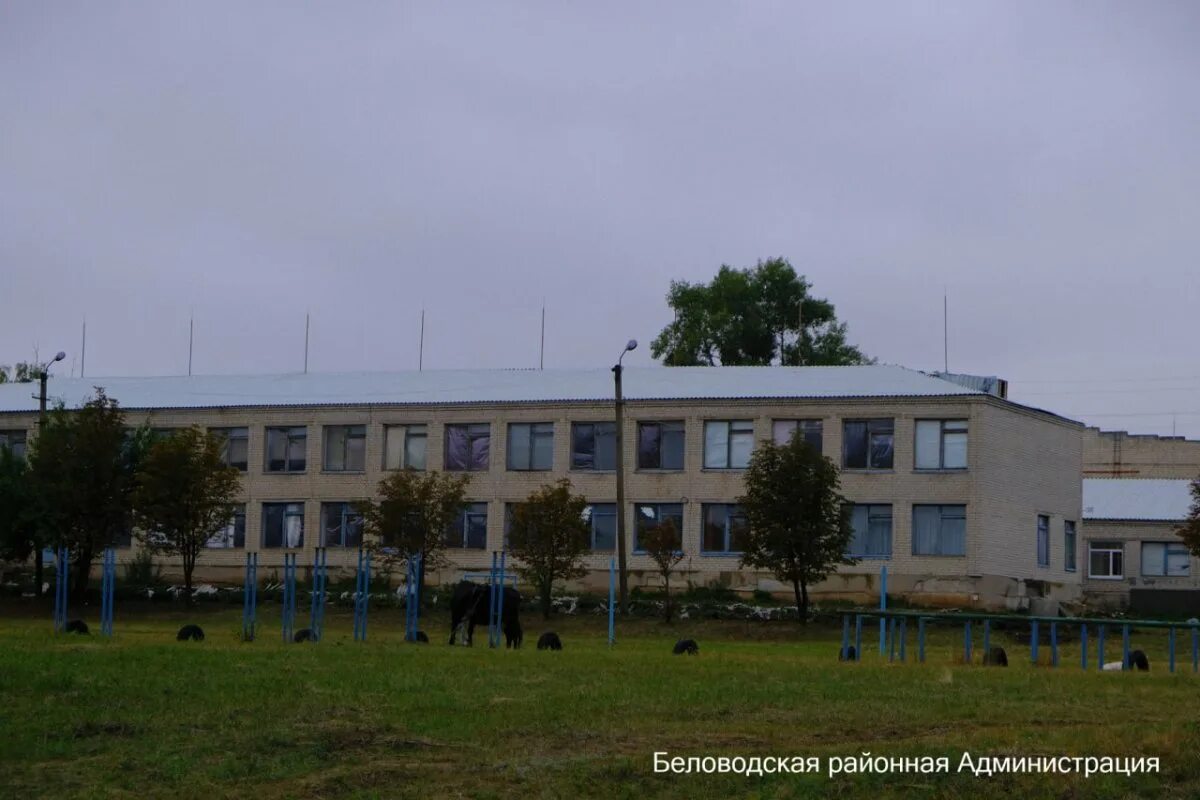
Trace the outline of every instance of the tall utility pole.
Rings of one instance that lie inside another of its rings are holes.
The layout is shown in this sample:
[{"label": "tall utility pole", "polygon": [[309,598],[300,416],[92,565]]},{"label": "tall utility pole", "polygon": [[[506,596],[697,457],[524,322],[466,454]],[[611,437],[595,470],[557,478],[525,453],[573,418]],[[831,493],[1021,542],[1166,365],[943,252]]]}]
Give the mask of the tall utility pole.
[{"label": "tall utility pole", "polygon": [[619,603],[623,614],[626,610],[628,598],[628,581],[626,535],[626,511],[624,499],[624,474],[625,470],[624,451],[623,416],[624,401],[622,391],[622,376],[623,368],[621,362],[625,354],[637,347],[637,341],[630,339],[612,370],[614,374],[615,402],[615,441],[617,526],[617,539],[619,583]]},{"label": "tall utility pole", "polygon": [[[38,432],[40,436],[44,428],[47,417],[47,385],[49,364],[42,364],[39,373],[39,409]],[[35,556],[35,573],[36,595],[40,597],[43,593],[44,573],[43,552],[45,543],[38,541]],[[51,363],[62,361],[66,356],[65,352],[59,351]]]}]

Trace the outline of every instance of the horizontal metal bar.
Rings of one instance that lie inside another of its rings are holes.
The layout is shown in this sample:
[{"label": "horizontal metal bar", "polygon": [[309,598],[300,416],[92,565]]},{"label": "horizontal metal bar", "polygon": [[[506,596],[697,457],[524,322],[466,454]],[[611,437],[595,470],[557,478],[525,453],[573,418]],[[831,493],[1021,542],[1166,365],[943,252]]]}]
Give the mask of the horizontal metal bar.
[{"label": "horizontal metal bar", "polygon": [[1028,624],[1032,622],[1047,622],[1065,625],[1127,625],[1133,627],[1200,629],[1200,623],[1194,623],[1148,620],[1037,616],[974,613],[948,613],[890,610],[855,610],[850,613],[865,617],[898,617],[921,618],[932,621],[946,621],[952,623],[962,623],[969,620],[1000,620]]}]

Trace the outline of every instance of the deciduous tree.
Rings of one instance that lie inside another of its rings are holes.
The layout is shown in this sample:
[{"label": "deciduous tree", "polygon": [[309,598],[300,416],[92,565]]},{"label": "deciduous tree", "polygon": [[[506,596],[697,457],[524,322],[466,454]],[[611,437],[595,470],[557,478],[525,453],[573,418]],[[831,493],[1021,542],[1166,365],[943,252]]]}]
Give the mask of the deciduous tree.
[{"label": "deciduous tree", "polygon": [[777,579],[793,586],[800,621],[808,622],[808,586],[822,580],[840,564],[855,564],[855,560],[845,555],[853,534],[847,502],[840,492],[839,470],[833,462],[806,443],[799,430],[787,444],[777,445],[769,441],[760,442],[752,457],[745,476],[746,494],[738,500],[746,516],[749,527],[744,536],[742,562],[745,566],[770,570]]},{"label": "deciduous tree", "polygon": [[1192,502],[1188,518],[1176,531],[1194,556],[1200,557],[1200,476],[1190,484],[1190,490],[1192,497]]},{"label": "deciduous tree", "polygon": [[680,533],[672,520],[668,519],[639,533],[638,540],[639,545],[655,563],[657,570],[664,580],[665,596],[665,604],[664,613],[666,622],[670,622],[672,618],[672,607],[670,587],[670,576],[674,568],[683,558]]},{"label": "deciduous tree", "polygon": [[587,501],[583,496],[573,494],[570,480],[564,479],[554,484],[544,486],[530,494],[526,500],[514,507],[509,534],[509,549],[518,562],[518,573],[538,589],[544,618],[550,618],[552,589],[555,582],[578,577],[586,573],[582,559],[589,549],[590,528],[584,518]]}]

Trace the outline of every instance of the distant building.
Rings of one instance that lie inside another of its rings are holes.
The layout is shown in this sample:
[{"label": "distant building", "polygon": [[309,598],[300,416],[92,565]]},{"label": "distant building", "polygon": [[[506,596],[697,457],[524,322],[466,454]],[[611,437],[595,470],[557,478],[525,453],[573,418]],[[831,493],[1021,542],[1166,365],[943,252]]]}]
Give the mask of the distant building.
[{"label": "distant building", "polygon": [[[813,589],[816,596],[869,599],[878,592],[878,571],[888,565],[890,592],[916,602],[1019,609],[1039,598],[1074,601],[1082,592],[1077,543],[1081,527],[1082,424],[1003,399],[1001,381],[947,380],[895,366],[757,367],[629,368],[625,372],[627,507],[615,508],[612,376],[609,370],[490,370],[304,375],[51,379],[51,399],[76,408],[100,385],[125,408],[130,423],[166,430],[195,424],[218,432],[226,439],[226,458],[245,473],[241,508],[197,567],[208,580],[239,581],[244,550],[260,551],[260,566],[268,572],[282,564],[282,553],[328,546],[330,567],[352,568],[361,533],[352,502],[370,497],[389,469],[457,470],[471,475],[470,506],[446,534],[454,566],[433,577],[447,582],[489,563],[488,551],[503,547],[508,509],[546,482],[568,477],[588,501],[593,551],[584,585],[604,590],[619,512],[628,522],[631,584],[658,585],[650,560],[638,548],[638,532],[661,520],[674,519],[682,533],[682,579],[698,585],[716,581],[739,590],[784,590],[771,576],[739,566],[739,540],[745,524],[736,503],[744,488],[743,473],[756,441],[787,439],[796,429],[841,467],[843,492],[854,504],[851,554],[862,559]],[[34,433],[37,409],[28,386],[0,386],[0,435],[15,443]]]},{"label": "distant building", "polygon": [[1096,478],[1083,481],[1083,508],[1087,572],[1084,587],[1089,602],[1116,607],[1127,607],[1148,613],[1194,613],[1200,610],[1200,560],[1191,555],[1175,531],[1188,516],[1191,500],[1190,481],[1179,479],[1108,479]]},{"label": "distant building", "polygon": [[1122,431],[1103,431],[1094,427],[1085,428],[1083,438],[1084,448],[1083,477],[1130,478],[1181,478],[1192,479],[1200,477],[1200,441],[1171,436],[1132,434]]}]

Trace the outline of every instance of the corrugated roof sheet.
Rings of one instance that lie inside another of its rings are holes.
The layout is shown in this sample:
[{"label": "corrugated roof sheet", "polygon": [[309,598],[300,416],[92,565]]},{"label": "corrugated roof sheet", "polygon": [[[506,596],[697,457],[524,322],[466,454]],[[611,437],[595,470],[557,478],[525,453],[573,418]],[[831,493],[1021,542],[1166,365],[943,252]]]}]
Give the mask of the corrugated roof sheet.
[{"label": "corrugated roof sheet", "polygon": [[[101,386],[125,408],[135,409],[382,404],[438,404],[499,402],[604,401],[613,397],[613,377],[610,369],[566,370],[437,370],[394,372],[220,376],[50,378],[48,393],[52,399],[75,408],[91,396],[95,386]],[[628,400],[779,398],[918,397],[976,395],[980,392],[900,366],[872,365],[843,367],[627,367],[624,372],[623,391]],[[36,384],[0,384],[0,412],[36,411]]]},{"label": "corrugated roof sheet", "polygon": [[1182,479],[1150,479],[1090,478],[1083,480],[1083,515],[1085,520],[1181,521],[1188,516],[1191,504],[1190,481]]}]

